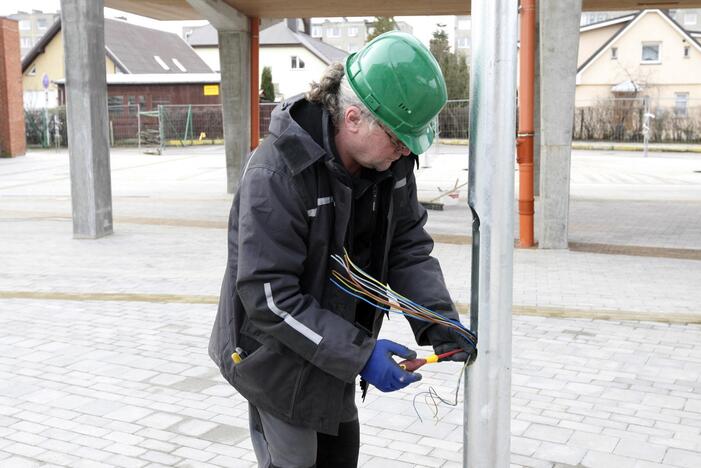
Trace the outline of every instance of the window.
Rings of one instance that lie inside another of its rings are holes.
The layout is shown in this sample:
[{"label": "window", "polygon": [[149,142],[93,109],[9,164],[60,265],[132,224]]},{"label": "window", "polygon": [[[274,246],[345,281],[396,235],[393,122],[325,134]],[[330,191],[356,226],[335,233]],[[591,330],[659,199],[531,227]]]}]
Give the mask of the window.
[{"label": "window", "polygon": [[684,15],[684,19],[683,22],[685,26],[692,26],[696,24],[697,20],[697,15],[692,13],[690,14],[688,13]]},{"label": "window", "polygon": [[155,60],[164,70],[169,71],[170,69],[169,67],[159,56],[155,55],[153,56]]},{"label": "window", "polygon": [[157,109],[159,105],[166,105],[170,104],[170,100],[169,97],[165,96],[156,96],[152,97],[152,108]]},{"label": "window", "polygon": [[306,66],[304,62],[300,57],[296,56],[291,56],[291,68],[294,69],[302,69]]},{"label": "window", "polygon": [[641,62],[644,63],[653,63],[653,64],[661,62],[660,51],[661,45],[658,41],[657,43],[642,43],[642,51]]},{"label": "window", "polygon": [[683,53],[683,57],[686,59],[690,58],[690,46],[684,46]]},{"label": "window", "polygon": [[175,58],[172,58],[172,62],[183,72],[185,72],[187,71],[185,67]]},{"label": "window", "polygon": [[471,19],[463,19],[458,21],[458,29],[461,30],[470,30],[471,28]]},{"label": "window", "polygon": [[32,39],[29,37],[22,37],[20,41],[21,47],[22,48],[31,48],[32,46]]},{"label": "window", "polygon": [[340,37],[341,35],[340,28],[336,27],[332,27],[327,30],[327,37]]},{"label": "window", "polygon": [[37,19],[37,28],[40,30],[46,30],[48,27],[48,20],[45,18],[41,18]]},{"label": "window", "polygon": [[113,115],[121,115],[124,111],[124,96],[108,96],[108,112]]},{"label": "window", "polygon": [[470,48],[471,44],[470,42],[470,38],[466,37],[461,37],[457,39],[457,48],[461,49],[465,49]]},{"label": "window", "polygon": [[32,30],[31,29],[31,21],[27,20],[20,20],[19,23],[19,30],[26,31]]},{"label": "window", "polygon": [[323,36],[322,35],[323,30],[322,26],[318,25],[313,25],[312,28],[312,37],[318,38]]},{"label": "window", "polygon": [[347,30],[349,38],[350,37],[356,37],[358,34],[358,27],[349,27]]},{"label": "window", "polygon": [[618,48],[616,47],[612,47],[611,50],[611,60],[617,60],[618,58]]},{"label": "window", "polygon": [[675,116],[680,117],[686,117],[687,115],[688,97],[688,93],[675,93],[675,105],[674,112]]}]

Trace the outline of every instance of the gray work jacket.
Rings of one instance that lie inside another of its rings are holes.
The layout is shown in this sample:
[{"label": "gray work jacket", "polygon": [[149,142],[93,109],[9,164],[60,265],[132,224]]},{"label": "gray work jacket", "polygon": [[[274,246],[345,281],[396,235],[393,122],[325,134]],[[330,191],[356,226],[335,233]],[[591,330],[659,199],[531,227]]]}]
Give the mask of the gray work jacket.
[{"label": "gray work jacket", "polygon": [[[332,269],[337,267],[329,255],[343,254],[352,203],[352,190],[338,175],[343,169],[330,152],[328,116],[324,113],[324,146],[320,146],[290,115],[290,110],[303,97],[299,96],[281,103],[272,114],[269,135],[248,158],[230,214],[228,240],[228,259],[217,313],[209,345],[209,353],[227,380],[252,404],[287,422],[335,435],[340,422],[344,389],[352,385],[371,354],[385,313],[377,310],[371,334],[355,324],[355,299],[337,289],[329,280]],[[389,283],[394,290],[431,309],[441,311],[454,319],[458,317],[446,288],[438,262],[430,256],[434,244],[423,228],[428,215],[417,201],[413,170],[415,157],[404,157],[395,162],[377,188],[382,195],[380,249],[381,255],[379,280]],[[424,335],[427,323],[409,320],[419,345],[429,344]],[[235,366],[231,355],[237,346],[243,348],[248,355]]]}]

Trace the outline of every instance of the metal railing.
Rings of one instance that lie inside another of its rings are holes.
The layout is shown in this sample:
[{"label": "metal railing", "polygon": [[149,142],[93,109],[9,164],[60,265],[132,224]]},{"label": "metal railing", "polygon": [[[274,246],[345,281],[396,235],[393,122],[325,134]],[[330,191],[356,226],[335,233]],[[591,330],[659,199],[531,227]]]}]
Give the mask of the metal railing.
[{"label": "metal railing", "polygon": [[[685,143],[701,143],[701,99],[663,98],[612,98],[587,101],[576,101],[573,119],[573,140],[616,142]],[[110,145],[115,146],[137,146],[158,147],[160,151],[166,146],[204,144],[223,144],[223,122],[221,105],[161,105],[152,111],[140,111],[137,105],[108,106]],[[51,109],[25,109],[27,145],[47,147],[67,145],[65,106]],[[438,134],[441,142],[465,143],[469,137],[469,100],[450,100],[438,116]],[[260,103],[260,138],[267,136],[271,113],[278,103]]]}]

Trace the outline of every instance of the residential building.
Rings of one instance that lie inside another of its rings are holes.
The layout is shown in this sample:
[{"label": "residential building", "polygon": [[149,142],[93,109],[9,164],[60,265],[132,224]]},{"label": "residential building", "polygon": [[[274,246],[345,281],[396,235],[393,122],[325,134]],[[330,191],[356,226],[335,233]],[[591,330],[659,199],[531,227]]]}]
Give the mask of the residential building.
[{"label": "residential building", "polygon": [[669,9],[669,15],[673,17],[682,27],[688,31],[701,32],[701,9]]},{"label": "residential building", "polygon": [[[135,25],[119,20],[105,19],[105,34],[106,74],[165,74],[208,73],[212,71],[200,57],[176,34]],[[47,107],[55,107],[58,103],[58,95],[55,81],[65,77],[61,23],[59,19],[53,24],[42,38],[23,59],[22,66],[25,108]],[[44,89],[43,82],[48,81],[48,90]],[[118,100],[112,99],[109,104],[116,105]]]},{"label": "residential building", "polygon": [[471,16],[456,16],[455,20],[454,35],[453,34],[454,39],[453,50],[465,57],[465,59],[469,62],[471,55],[471,29],[472,25],[471,20]]},{"label": "residential building", "polygon": [[[688,31],[701,31],[701,9],[669,9],[664,11]],[[638,10],[628,10],[624,11],[604,11],[582,12],[581,16],[580,25],[585,26],[590,24],[602,22],[636,13]]]},{"label": "residential building", "polygon": [[[311,81],[318,80],[325,68],[333,62],[343,60],[348,54],[344,51],[302,32],[298,19],[287,19],[260,31],[259,40],[259,65],[261,72],[264,67],[270,67],[277,100],[289,97],[307,90]],[[185,39],[203,59],[215,70],[219,70],[217,31],[210,24],[196,28],[185,28],[184,33]]]},{"label": "residential building", "polygon": [[[339,20],[312,20],[311,27],[311,36],[333,46],[350,53],[358,51],[366,42],[367,37],[373,30],[373,21],[360,19],[349,20],[345,18]],[[401,21],[396,21],[397,27],[402,32],[413,33],[413,29],[408,23]]]},{"label": "residential building", "polygon": [[220,73],[220,63],[218,43],[218,32],[210,23],[202,26],[188,27],[183,28],[183,38],[209,67],[215,72]]},{"label": "residential building", "polygon": [[688,103],[693,100],[701,100],[701,34],[688,32],[664,10],[642,10],[634,14],[581,27],[577,78],[576,101],[580,104],[615,97],[638,97],[654,100],[664,99],[671,103],[679,114],[684,114]]},{"label": "residential building", "polygon": [[627,10],[623,11],[587,11],[581,13],[580,22],[580,26],[586,26],[591,24],[604,22],[610,20],[624,16],[627,16],[631,14],[635,14],[638,10]]},{"label": "residential building", "polygon": [[30,12],[18,11],[17,13],[8,15],[9,18],[17,20],[19,24],[20,38],[20,50],[22,59],[45,34],[53,24],[53,23],[59,19],[59,13],[54,13],[44,12],[40,10],[33,10]]}]

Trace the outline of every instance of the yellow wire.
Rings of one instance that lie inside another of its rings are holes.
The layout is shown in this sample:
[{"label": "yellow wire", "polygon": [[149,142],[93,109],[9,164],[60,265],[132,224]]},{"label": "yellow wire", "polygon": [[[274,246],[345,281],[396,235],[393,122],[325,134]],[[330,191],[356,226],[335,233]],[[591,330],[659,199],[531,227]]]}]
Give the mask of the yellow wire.
[{"label": "yellow wire", "polygon": [[365,272],[352,262],[345,248],[344,247],[343,265],[351,278],[358,274],[385,290],[385,294],[389,295],[387,291],[397,297],[398,301],[396,304],[391,302],[364,289],[360,289],[339,273],[333,269],[332,274],[338,279],[347,287],[358,294],[362,295],[391,308],[398,309],[399,311],[415,318],[424,319],[430,322],[439,323],[460,332],[464,331],[461,327],[449,321],[438,313],[424,307],[418,308],[409,303],[402,304],[399,298],[410,303],[409,299],[395,291],[388,285],[381,282]]}]

